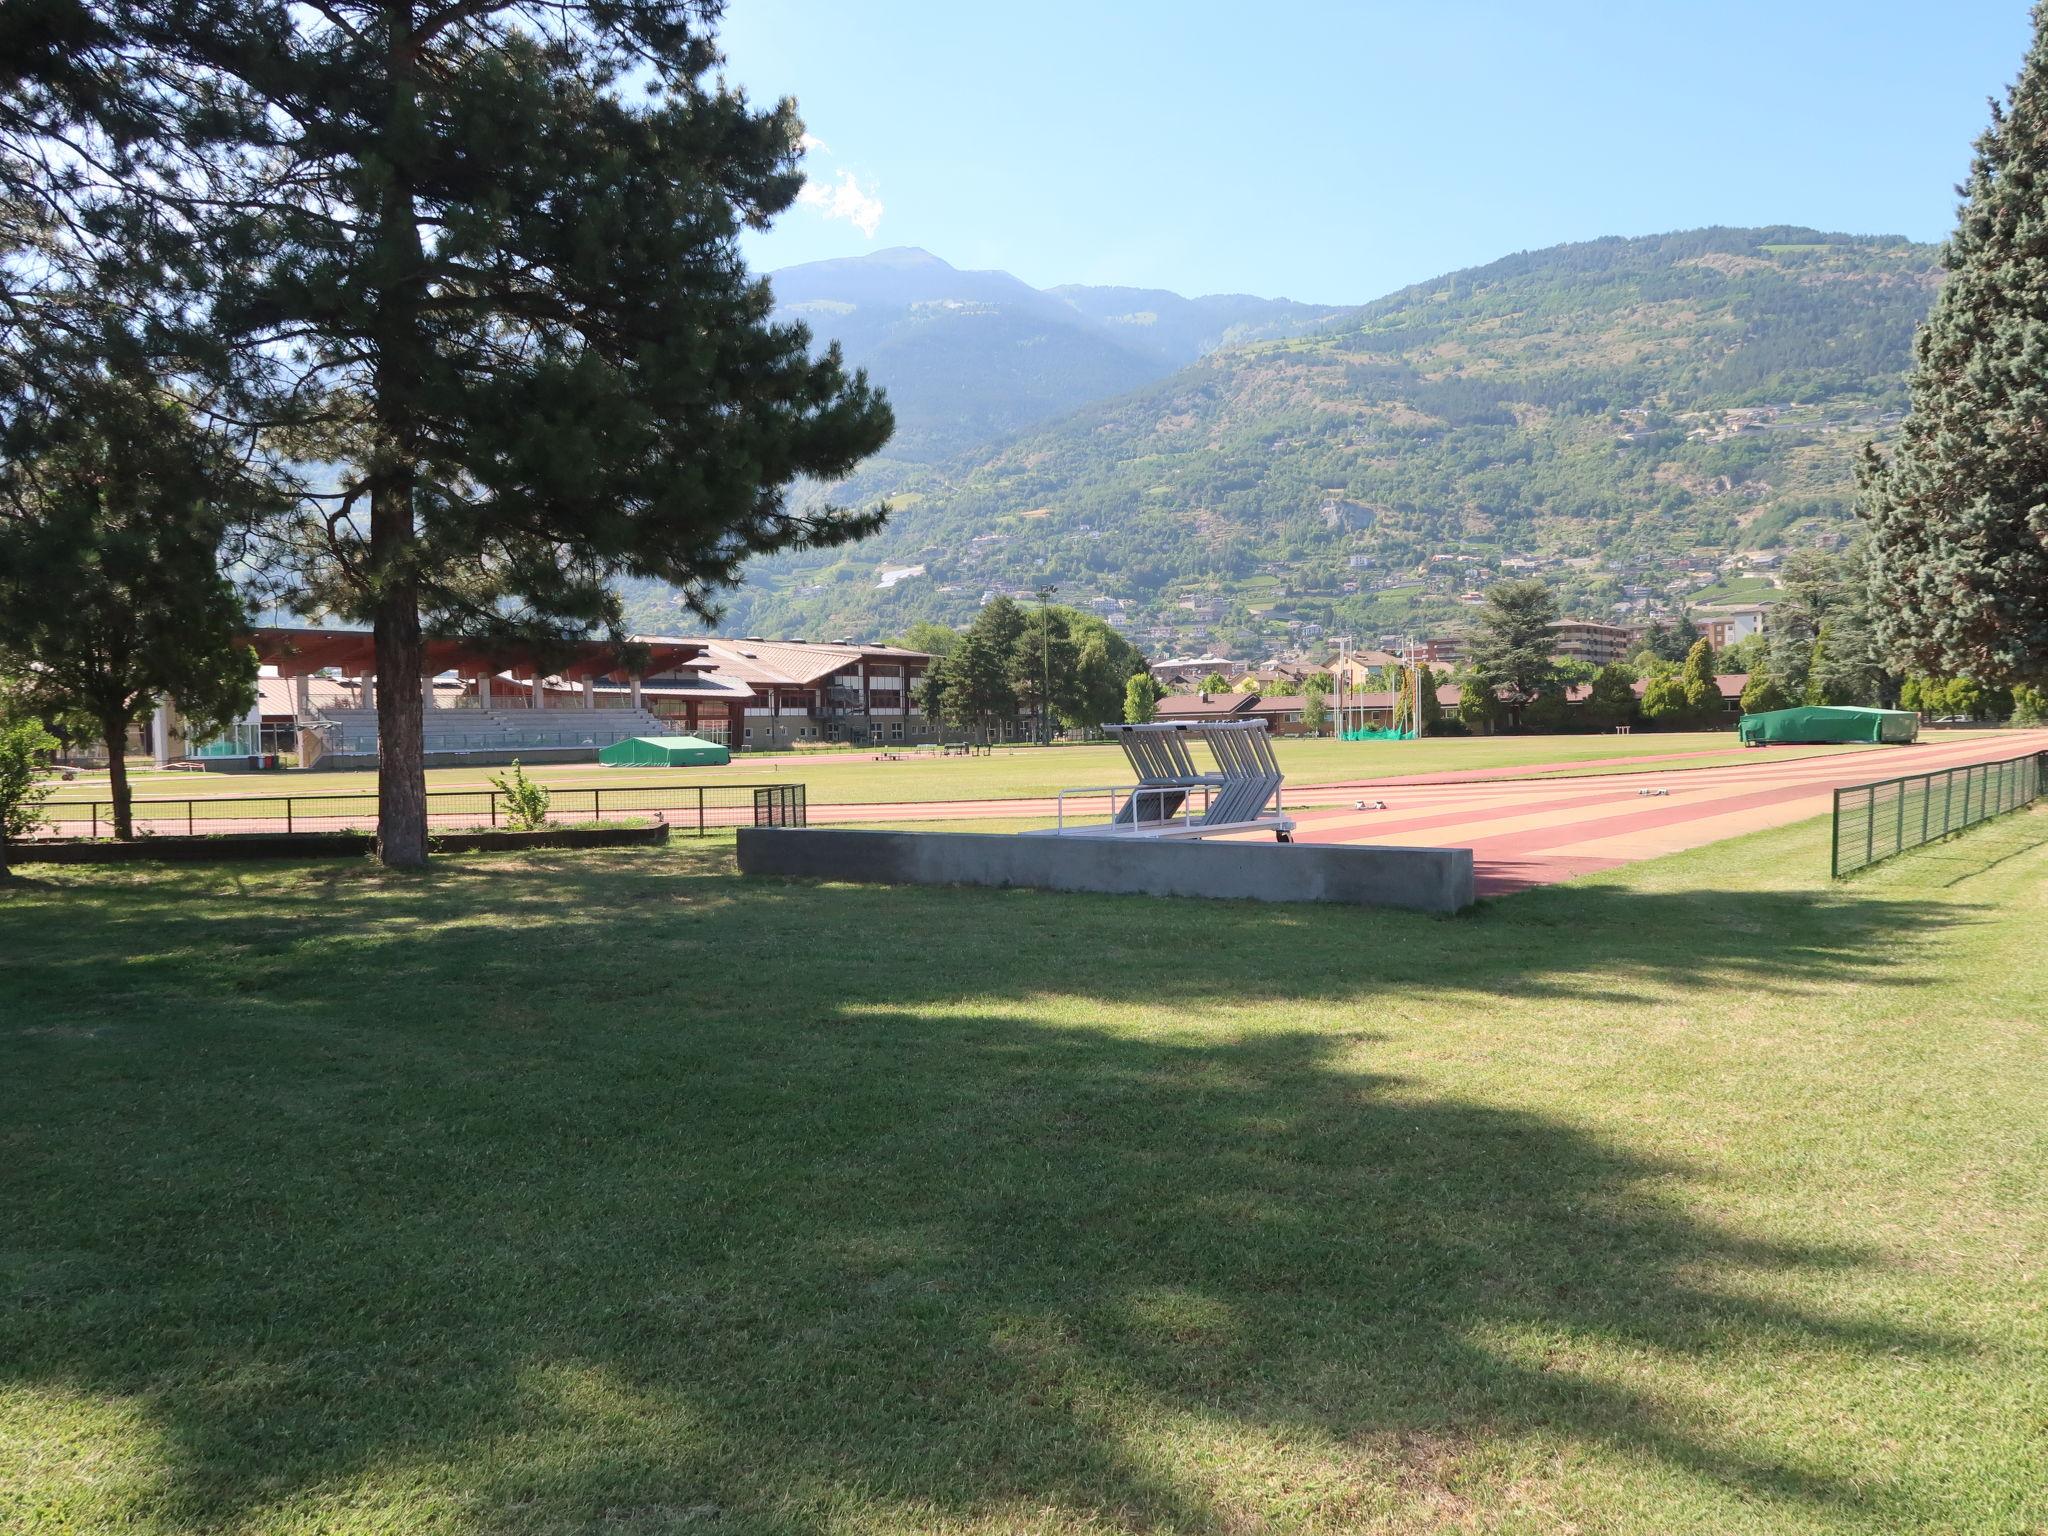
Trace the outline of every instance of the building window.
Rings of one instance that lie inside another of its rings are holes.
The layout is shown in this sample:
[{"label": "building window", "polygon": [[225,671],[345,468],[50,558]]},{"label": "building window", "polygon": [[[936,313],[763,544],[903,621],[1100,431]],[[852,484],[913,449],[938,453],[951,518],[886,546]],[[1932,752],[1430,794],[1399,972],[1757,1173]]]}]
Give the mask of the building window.
[{"label": "building window", "polygon": [[743,734],[743,740],[747,742],[751,742],[754,734],[752,726],[744,727]]},{"label": "building window", "polygon": [[890,740],[901,742],[904,738],[904,728],[901,722],[890,724]]}]

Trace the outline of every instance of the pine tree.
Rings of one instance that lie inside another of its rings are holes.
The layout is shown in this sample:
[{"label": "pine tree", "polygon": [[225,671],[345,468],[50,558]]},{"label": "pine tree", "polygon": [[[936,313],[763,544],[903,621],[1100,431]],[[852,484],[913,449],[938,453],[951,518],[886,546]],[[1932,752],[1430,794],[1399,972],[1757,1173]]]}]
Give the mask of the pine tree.
[{"label": "pine tree", "polygon": [[625,637],[612,582],[623,575],[665,580],[704,616],[753,554],[836,544],[873,530],[882,514],[788,506],[792,483],[838,480],[889,436],[888,406],[830,347],[814,358],[804,328],[772,321],[769,287],[746,272],[736,242],[794,202],[801,126],[791,101],[760,111],[717,76],[716,4],[617,3],[613,0],[345,0],[139,7],[107,1],[83,7],[133,39],[153,132],[183,155],[191,175],[156,197],[185,211],[210,269],[208,321],[277,442],[311,465],[288,550],[306,574],[298,603],[373,626],[378,677],[380,854],[389,865],[426,859],[421,686],[425,635],[438,632],[493,645]]},{"label": "pine tree", "polygon": [[1862,470],[1863,512],[1872,529],[1878,639],[1894,661],[1926,672],[2008,682],[2048,679],[2048,352],[2048,249],[2040,235],[2048,213],[2048,3],[2034,8],[2034,38],[2018,78],[1977,143],[1955,232],[1942,253],[1948,276],[1916,341],[1911,407],[1899,445],[1889,458],[1867,448]]},{"label": "pine tree", "polygon": [[247,712],[255,698],[256,656],[241,639],[248,618],[243,598],[220,571],[220,546],[234,520],[261,502],[268,488],[221,460],[226,447],[145,371],[118,378],[80,363],[59,398],[41,393],[7,415],[0,437],[0,665],[19,678],[20,698],[44,717],[86,723],[107,749],[115,836],[132,837],[131,798],[124,757],[128,728],[167,694],[196,726],[220,725]]},{"label": "pine tree", "polygon": [[1498,583],[1487,591],[1487,601],[1470,646],[1470,666],[1516,712],[1553,686],[1556,672],[1551,653],[1556,639],[1550,627],[1559,617],[1556,597],[1541,581],[1530,579]]}]

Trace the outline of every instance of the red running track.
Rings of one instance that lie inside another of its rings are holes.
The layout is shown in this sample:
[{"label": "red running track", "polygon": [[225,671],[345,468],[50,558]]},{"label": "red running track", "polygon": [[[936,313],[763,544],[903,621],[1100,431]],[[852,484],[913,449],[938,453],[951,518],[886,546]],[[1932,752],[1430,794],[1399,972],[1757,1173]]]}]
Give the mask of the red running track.
[{"label": "red running track", "polygon": [[2048,731],[2015,731],[1957,741],[1935,740],[1888,750],[1774,762],[1764,750],[1751,763],[1597,778],[1391,785],[1362,790],[1356,798],[1386,809],[1312,809],[1296,811],[1298,842],[1472,847],[1481,894],[1502,894],[1827,814],[1835,788],[2048,750]]}]

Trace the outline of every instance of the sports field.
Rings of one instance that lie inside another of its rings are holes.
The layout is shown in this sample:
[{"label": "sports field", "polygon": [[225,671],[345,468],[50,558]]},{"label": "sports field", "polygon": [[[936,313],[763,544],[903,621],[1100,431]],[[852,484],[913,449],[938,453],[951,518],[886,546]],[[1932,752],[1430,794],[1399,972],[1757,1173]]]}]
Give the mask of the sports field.
[{"label": "sports field", "polygon": [[[640,781],[748,784],[795,778],[805,783],[814,804],[853,804],[1047,797],[1066,787],[1126,782],[1130,770],[1119,747],[1000,748],[987,757],[881,756],[871,752],[742,755],[725,768],[605,769],[589,764],[529,769],[530,777],[553,786],[625,785]],[[1633,735],[1452,738],[1404,742],[1342,742],[1326,739],[1282,739],[1274,745],[1292,788],[1438,773],[1472,774],[1532,769],[1609,772],[1666,768],[1681,762],[1737,761],[1745,756],[1727,731]],[[145,770],[133,776],[138,797],[306,794],[372,791],[376,784],[373,772],[237,775]],[[483,789],[500,769],[430,769],[429,789]],[[57,795],[70,800],[106,797],[103,774],[63,784]],[[1772,749],[1780,753],[1854,753],[1871,749],[1850,747]]]},{"label": "sports field", "polygon": [[39,871],[0,899],[0,1287],[0,1528],[29,1532],[498,1533],[1521,1532],[2027,1532],[2048,1525],[2048,1215],[2038,1178],[2048,1152],[2048,811],[2032,812],[1832,885],[1823,824],[1807,822],[1493,901],[1462,917],[992,891],[766,884],[732,878],[728,841],[637,853],[445,859],[421,877],[343,866]]}]

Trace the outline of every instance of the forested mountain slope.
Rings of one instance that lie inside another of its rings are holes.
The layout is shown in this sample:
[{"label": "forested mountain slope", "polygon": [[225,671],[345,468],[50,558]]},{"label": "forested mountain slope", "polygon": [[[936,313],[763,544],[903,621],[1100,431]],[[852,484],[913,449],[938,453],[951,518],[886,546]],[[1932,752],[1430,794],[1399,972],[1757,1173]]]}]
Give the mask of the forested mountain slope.
[{"label": "forested mountain slope", "polygon": [[[736,598],[732,622],[751,631],[881,634],[915,618],[965,619],[989,589],[1057,582],[1066,600],[1121,613],[1141,634],[1166,628],[1257,648],[1317,623],[1362,631],[1439,617],[1465,584],[1511,560],[1535,562],[1580,612],[1598,612],[1707,571],[1729,550],[1837,537],[1851,515],[1854,455],[1901,414],[1911,335],[1938,282],[1933,247],[1776,227],[1601,240],[1525,253],[1398,292],[1317,333],[1218,350],[1170,376],[947,464],[862,476],[853,496],[889,491],[897,512],[880,536],[845,551],[765,562]],[[881,586],[882,569],[918,566],[923,573]]]},{"label": "forested mountain slope", "polygon": [[1080,287],[1041,291],[1004,272],[961,270],[920,249],[895,248],[860,257],[803,264],[769,274],[780,315],[805,322],[820,341],[838,340],[849,359],[887,389],[899,420],[896,437],[866,476],[890,478],[904,467],[987,447],[1004,436],[1160,378],[1226,341],[1297,332],[1343,310],[1235,295],[1188,299],[1167,292]]}]

